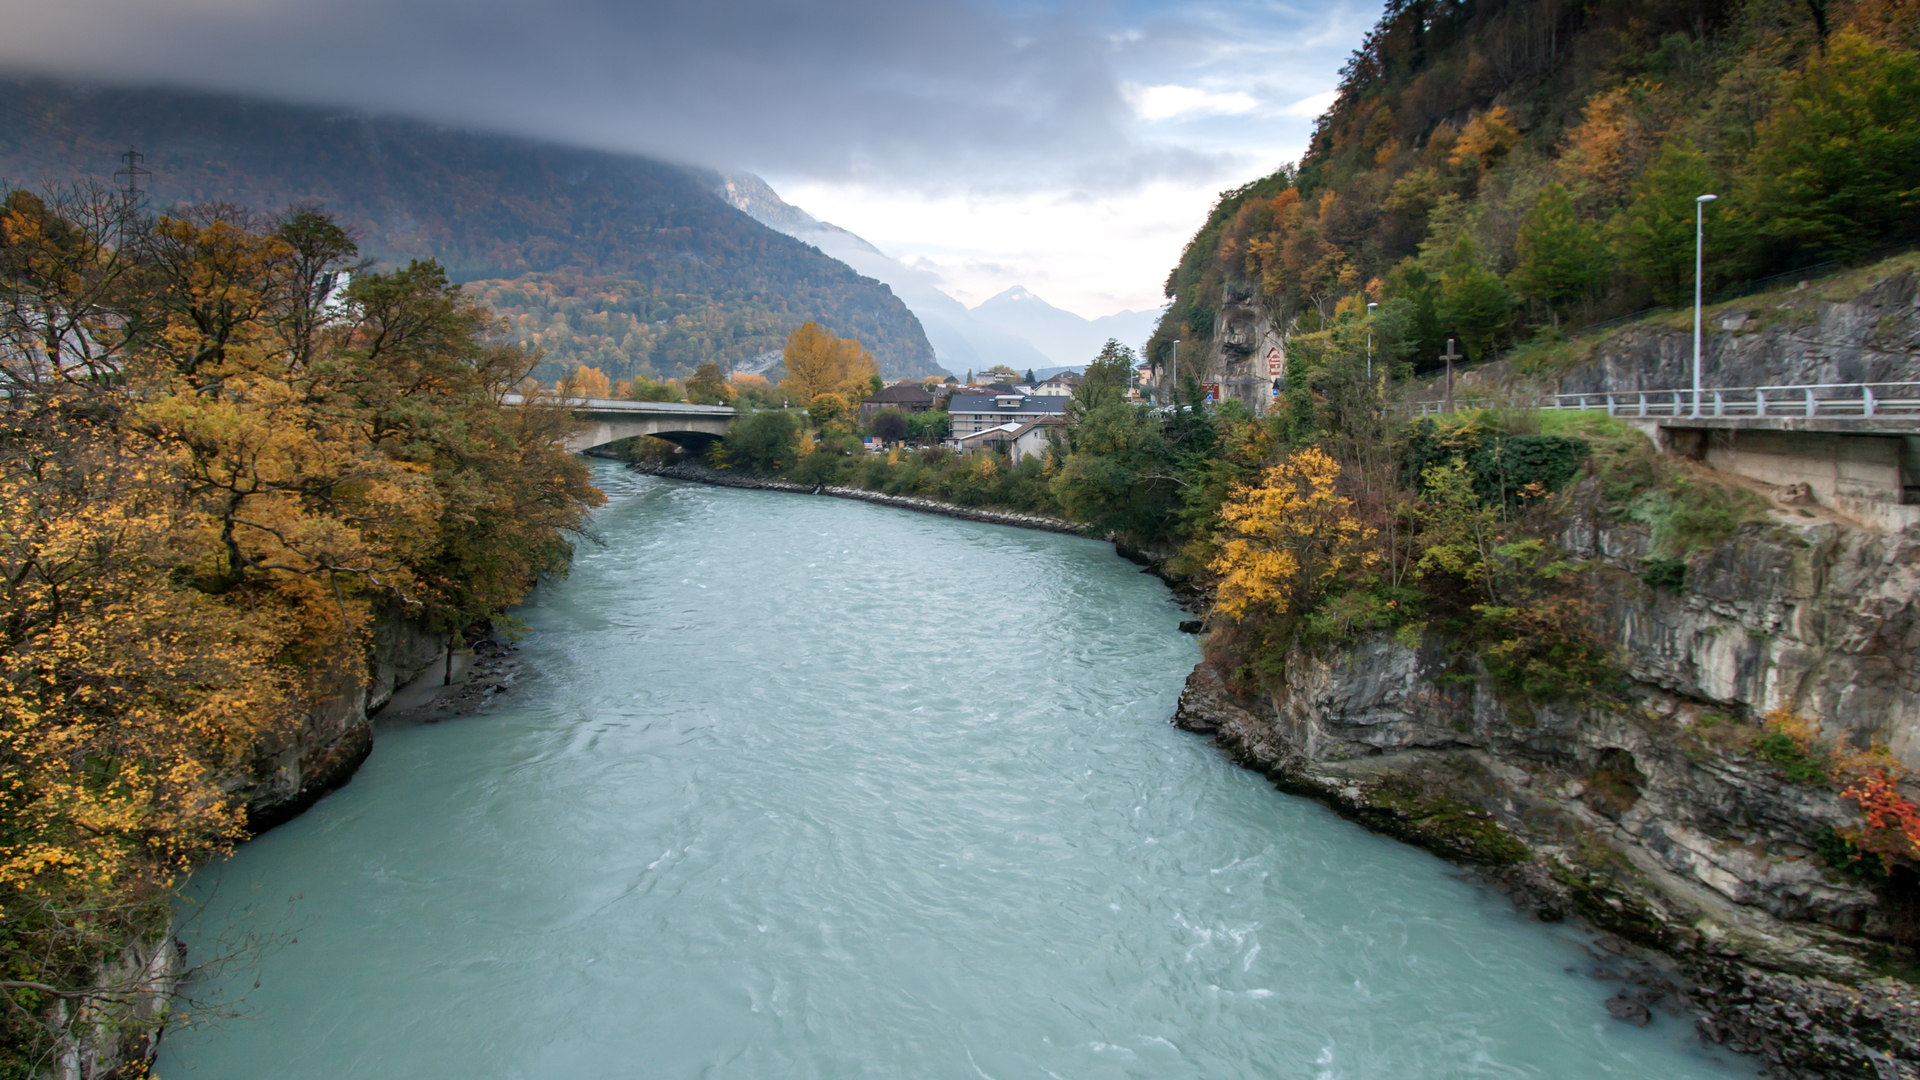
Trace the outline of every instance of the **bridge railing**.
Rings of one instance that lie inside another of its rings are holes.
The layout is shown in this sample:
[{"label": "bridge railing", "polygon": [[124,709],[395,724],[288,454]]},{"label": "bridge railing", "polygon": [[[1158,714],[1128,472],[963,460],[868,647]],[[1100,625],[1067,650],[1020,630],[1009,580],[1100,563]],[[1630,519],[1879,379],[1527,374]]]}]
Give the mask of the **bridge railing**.
[{"label": "bridge railing", "polygon": [[1599,411],[1619,418],[1840,418],[1920,418],[1920,382],[1879,383],[1786,384],[1770,386],[1701,389],[1697,397],[1690,388],[1560,394],[1542,398],[1486,400],[1400,402],[1395,411],[1415,416],[1431,415],[1462,408],[1523,408],[1548,410]]},{"label": "bridge railing", "polygon": [[1615,417],[1723,418],[1814,417],[1920,417],[1920,382],[1807,384],[1701,389],[1697,402],[1691,389],[1570,394],[1559,394],[1535,407],[1556,410],[1603,410]]},{"label": "bridge railing", "polygon": [[[717,416],[732,416],[737,411],[731,406],[703,405],[680,402],[647,402],[626,400],[577,397],[562,398],[551,395],[541,395],[534,400],[543,405],[563,405],[571,409],[598,412],[671,413]],[[527,400],[520,394],[510,393],[502,396],[502,403],[511,406],[521,405]]]}]

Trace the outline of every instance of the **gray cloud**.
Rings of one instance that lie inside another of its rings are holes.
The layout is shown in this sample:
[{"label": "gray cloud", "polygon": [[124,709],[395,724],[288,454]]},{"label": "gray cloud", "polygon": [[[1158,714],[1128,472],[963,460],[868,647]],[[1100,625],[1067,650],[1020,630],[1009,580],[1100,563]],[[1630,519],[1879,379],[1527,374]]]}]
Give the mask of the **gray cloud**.
[{"label": "gray cloud", "polygon": [[74,0],[62,3],[5,0],[8,32],[0,42],[0,63],[20,72],[123,82],[157,82],[362,109],[719,166],[940,190],[1123,189],[1156,179],[1211,178],[1234,164],[1227,155],[1143,140],[1133,130],[1113,66],[1117,45],[1108,31],[1070,11],[1020,15],[973,0],[838,0],[830,4],[751,0],[678,3],[571,0],[527,5],[491,0]]}]

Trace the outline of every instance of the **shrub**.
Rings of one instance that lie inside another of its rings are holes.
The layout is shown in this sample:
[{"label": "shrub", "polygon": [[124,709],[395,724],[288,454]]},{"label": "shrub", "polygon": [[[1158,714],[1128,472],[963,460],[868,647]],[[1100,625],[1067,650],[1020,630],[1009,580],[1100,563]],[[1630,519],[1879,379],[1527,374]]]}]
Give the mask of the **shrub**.
[{"label": "shrub", "polygon": [[1670,591],[1677,591],[1684,588],[1686,565],[1685,560],[1668,558],[1649,558],[1642,562],[1641,580],[1652,588]]},{"label": "shrub", "polygon": [[876,438],[889,443],[905,441],[909,435],[909,427],[905,416],[897,410],[887,409],[875,414],[871,424],[872,433]]},{"label": "shrub", "polygon": [[1765,731],[1753,744],[1754,754],[1780,767],[1785,778],[1794,783],[1813,785],[1829,781],[1832,764],[1831,755],[1818,736],[1818,727],[1814,723],[1782,708],[1768,715],[1765,724]]},{"label": "shrub", "polygon": [[798,458],[799,426],[795,418],[786,412],[766,411],[748,414],[734,422],[718,455],[722,465],[760,474],[776,473],[793,464]]},{"label": "shrub", "polygon": [[836,431],[846,427],[850,420],[850,407],[846,398],[838,393],[823,393],[814,396],[808,403],[808,414],[813,423],[823,431],[832,430]]}]

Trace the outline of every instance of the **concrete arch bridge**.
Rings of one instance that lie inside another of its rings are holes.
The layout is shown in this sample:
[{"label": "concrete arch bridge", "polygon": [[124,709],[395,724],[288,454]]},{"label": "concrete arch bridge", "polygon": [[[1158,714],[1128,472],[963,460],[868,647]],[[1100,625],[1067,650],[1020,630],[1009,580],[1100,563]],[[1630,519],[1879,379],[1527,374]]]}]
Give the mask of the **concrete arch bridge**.
[{"label": "concrete arch bridge", "polygon": [[[548,399],[548,403],[564,405],[585,426],[566,440],[565,449],[580,452],[635,436],[650,435],[692,449],[697,449],[725,436],[737,412],[733,407],[664,402],[641,402],[609,399],[570,398]],[[521,406],[525,400],[521,395],[507,394],[501,400],[507,406]]]}]

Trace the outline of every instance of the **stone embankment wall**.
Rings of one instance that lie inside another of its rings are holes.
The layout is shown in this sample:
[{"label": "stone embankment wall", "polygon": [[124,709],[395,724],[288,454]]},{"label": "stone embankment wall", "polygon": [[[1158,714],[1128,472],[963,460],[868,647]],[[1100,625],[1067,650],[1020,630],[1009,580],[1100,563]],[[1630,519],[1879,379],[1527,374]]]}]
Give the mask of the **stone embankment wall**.
[{"label": "stone embankment wall", "polygon": [[1061,518],[994,509],[966,507],[930,499],[886,494],[859,488],[829,485],[808,485],[784,480],[757,478],[714,469],[697,462],[677,462],[667,466],[638,461],[629,468],[646,474],[719,486],[832,496],[961,519],[1076,535],[1089,535],[1085,527]]},{"label": "stone embankment wall", "polygon": [[1174,723],[1216,737],[1239,761],[1376,829],[1487,870],[1522,906],[1549,920],[1572,915],[1678,960],[1681,979],[1658,990],[1693,1006],[1708,1037],[1768,1054],[1786,1075],[1920,1077],[1920,993],[1880,974],[1886,961],[1916,940],[1916,915],[1826,865],[1817,848],[1827,831],[1860,825],[1859,813],[1827,786],[1798,785],[1724,736],[1778,707],[1821,719],[1828,734],[1885,740],[1910,765],[1920,756],[1920,534],[1887,535],[1782,507],[1773,520],[1689,559],[1682,590],[1653,590],[1636,575],[1650,543],[1644,526],[1607,521],[1589,492],[1564,522],[1561,544],[1602,566],[1589,617],[1592,632],[1612,644],[1632,683],[1625,698],[1590,702],[1521,700],[1437,637],[1411,644],[1375,634],[1341,650],[1293,652],[1280,685],[1238,697],[1209,662],[1190,677]]}]

